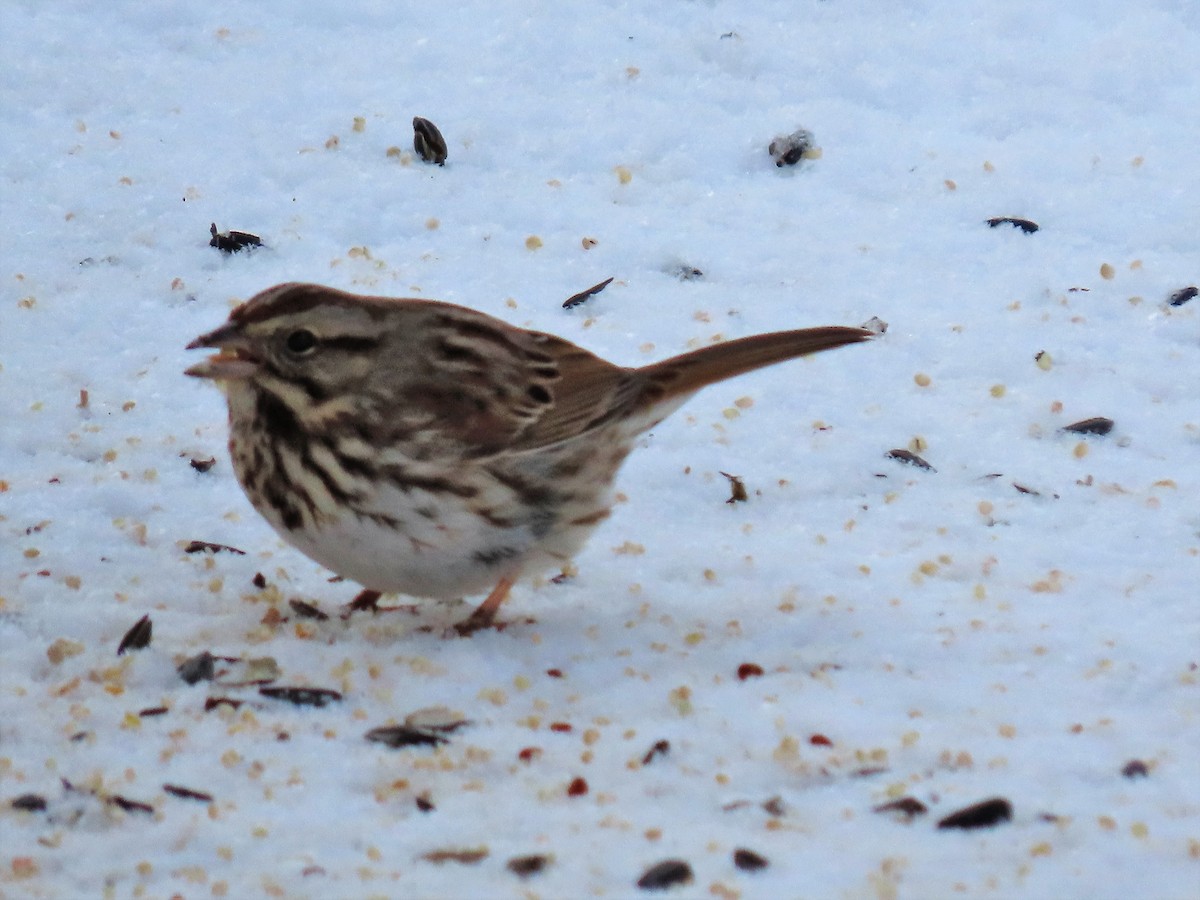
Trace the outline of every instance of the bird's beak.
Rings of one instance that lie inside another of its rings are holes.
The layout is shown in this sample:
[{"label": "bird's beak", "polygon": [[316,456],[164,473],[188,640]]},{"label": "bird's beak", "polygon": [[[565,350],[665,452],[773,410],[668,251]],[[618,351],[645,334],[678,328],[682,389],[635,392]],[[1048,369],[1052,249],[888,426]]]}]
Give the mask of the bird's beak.
[{"label": "bird's beak", "polygon": [[249,342],[236,323],[230,322],[215,330],[200,336],[187,345],[188,350],[206,348],[215,349],[220,352],[184,370],[186,375],[222,381],[249,379],[259,371],[260,364],[251,351]]}]

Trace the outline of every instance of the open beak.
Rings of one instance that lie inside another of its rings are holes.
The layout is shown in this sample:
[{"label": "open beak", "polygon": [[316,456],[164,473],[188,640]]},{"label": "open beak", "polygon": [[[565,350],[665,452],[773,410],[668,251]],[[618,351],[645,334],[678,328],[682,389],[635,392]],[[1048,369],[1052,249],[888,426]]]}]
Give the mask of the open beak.
[{"label": "open beak", "polygon": [[206,348],[215,349],[219,352],[185,370],[185,375],[222,381],[249,379],[259,371],[260,363],[250,351],[249,342],[235,323],[227,323],[217,329],[199,337],[186,346],[188,350]]}]

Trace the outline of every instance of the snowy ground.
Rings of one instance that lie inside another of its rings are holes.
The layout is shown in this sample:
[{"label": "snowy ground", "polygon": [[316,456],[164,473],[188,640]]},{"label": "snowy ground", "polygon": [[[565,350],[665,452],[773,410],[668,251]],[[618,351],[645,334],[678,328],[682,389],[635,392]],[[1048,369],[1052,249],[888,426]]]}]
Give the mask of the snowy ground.
[{"label": "snowy ground", "polygon": [[[0,824],[0,897],[630,897],[645,870],[668,858],[688,862],[693,880],[672,893],[698,897],[1194,897],[1200,894],[1200,609],[1200,299],[1169,308],[1167,297],[1200,279],[1200,6],[1190,2],[845,2],[136,4],[7,0],[0,20]],[[289,598],[333,612],[356,592],[283,545],[243,498],[228,465],[221,395],[184,375],[187,341],[222,321],[231,303],[285,279],[460,302],[569,339],[618,362],[638,365],[714,339],[788,327],[886,320],[885,338],[709,389],[647,439],[621,474],[622,502],[579,559],[574,580],[520,584],[507,608],[513,627],[464,640],[441,637],[467,606],[325,622],[297,618]],[[386,748],[363,734],[438,706],[470,721],[439,747]],[[771,137],[801,125],[814,131],[820,157],[778,170],[765,151]],[[945,815],[994,796],[1011,803],[1012,818],[978,830],[938,830]],[[445,169],[411,159],[411,117],[434,120],[450,145]],[[339,691],[342,700],[314,708],[260,695],[251,679]],[[267,248],[230,257],[208,246],[208,224],[260,233]],[[185,685],[175,666],[206,650],[220,657],[217,681]],[[117,657],[121,636],[148,613],[153,643]],[[1116,421],[1107,437],[1063,434],[1060,427],[1096,415]],[[611,275],[609,289],[571,312],[561,300]],[[731,506],[724,471],[744,477],[751,500]],[[1034,219],[1038,233],[984,224],[993,215]],[[936,472],[884,458],[892,448],[916,450]],[[904,797],[927,809],[910,817],[873,810]],[[508,862],[543,855],[544,871],[521,878]],[[738,847],[767,858],[755,873],[734,865]],[[185,553],[195,539],[246,552]]]}]

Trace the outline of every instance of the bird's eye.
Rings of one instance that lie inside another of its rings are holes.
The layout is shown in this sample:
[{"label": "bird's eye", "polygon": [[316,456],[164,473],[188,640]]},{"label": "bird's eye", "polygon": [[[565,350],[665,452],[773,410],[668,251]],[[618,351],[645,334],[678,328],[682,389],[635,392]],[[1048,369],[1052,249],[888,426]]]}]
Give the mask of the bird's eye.
[{"label": "bird's eye", "polygon": [[316,347],[317,339],[313,333],[306,329],[299,329],[288,334],[285,340],[285,346],[289,353],[299,356],[308,354]]}]

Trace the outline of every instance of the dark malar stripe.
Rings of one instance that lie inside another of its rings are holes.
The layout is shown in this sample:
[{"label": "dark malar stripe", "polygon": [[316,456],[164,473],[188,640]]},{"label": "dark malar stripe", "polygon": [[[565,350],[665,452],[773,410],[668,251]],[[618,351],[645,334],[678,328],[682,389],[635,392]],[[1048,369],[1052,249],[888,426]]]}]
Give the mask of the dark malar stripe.
[{"label": "dark malar stripe", "polygon": [[[344,490],[326,470],[314,460],[311,454],[309,437],[292,411],[282,400],[268,392],[259,392],[256,413],[265,431],[271,438],[262,444],[272,453],[272,478],[263,479],[264,494],[273,507],[279,510],[286,524],[300,518],[296,505],[296,500],[302,501],[314,519],[319,515],[315,502],[303,485],[294,485],[285,481],[286,471],[282,453],[290,451],[294,453],[304,471],[316,477],[324,486],[336,503],[349,504],[361,498]],[[294,529],[299,526],[298,522],[287,527]],[[291,490],[283,490],[284,485]]]},{"label": "dark malar stripe", "polygon": [[259,391],[256,400],[256,416],[265,432],[270,435],[270,443],[280,442],[302,452],[307,437],[299,421],[290,408],[278,396],[266,391]]}]

